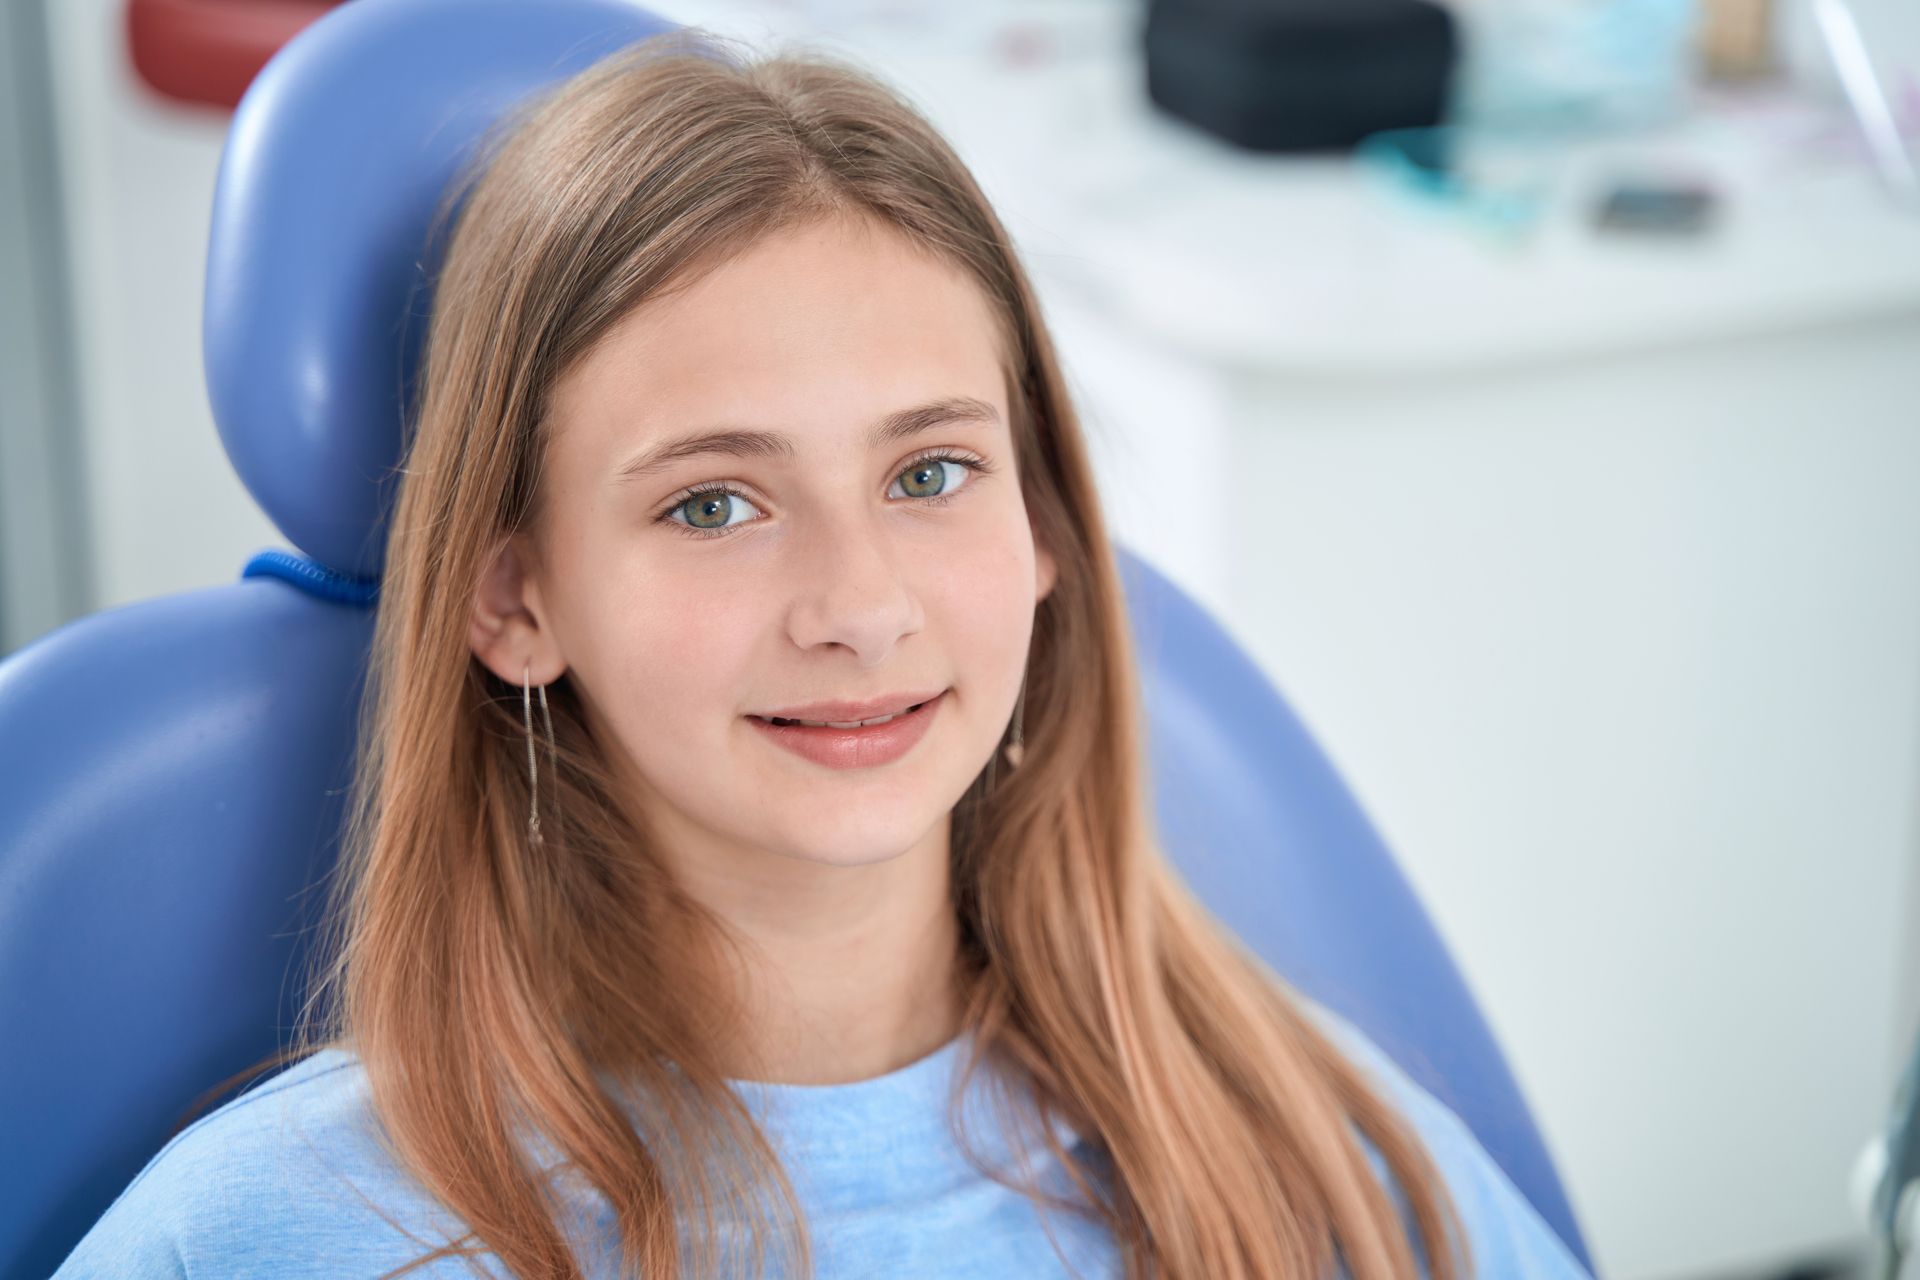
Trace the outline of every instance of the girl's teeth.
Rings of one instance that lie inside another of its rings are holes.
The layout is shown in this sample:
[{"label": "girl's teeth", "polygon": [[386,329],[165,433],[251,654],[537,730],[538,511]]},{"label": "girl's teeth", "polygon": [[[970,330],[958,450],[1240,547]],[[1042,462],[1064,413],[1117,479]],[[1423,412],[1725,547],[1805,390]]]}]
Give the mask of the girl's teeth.
[{"label": "girl's teeth", "polygon": [[893,714],[869,720],[846,722],[825,722],[799,721],[799,723],[816,727],[832,727],[838,729],[849,729],[871,725],[883,724],[893,719]]},{"label": "girl's teeth", "polygon": [[832,727],[838,729],[850,729],[887,723],[903,712],[862,721],[840,722],[823,722],[774,718],[777,723],[815,727]]}]

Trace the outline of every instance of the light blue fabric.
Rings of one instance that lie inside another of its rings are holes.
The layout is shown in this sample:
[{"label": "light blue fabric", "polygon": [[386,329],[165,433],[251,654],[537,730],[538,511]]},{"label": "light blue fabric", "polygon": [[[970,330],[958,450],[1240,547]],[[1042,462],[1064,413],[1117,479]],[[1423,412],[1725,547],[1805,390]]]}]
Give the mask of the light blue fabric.
[{"label": "light blue fabric", "polygon": [[[249,1277],[374,1277],[465,1231],[381,1152],[370,1125],[365,1076],[352,1054],[331,1049],[304,1060],[190,1125],[155,1156],[74,1249],[53,1280]],[[893,1073],[848,1085],[804,1086],[735,1082],[734,1086],[780,1147],[810,1220],[820,1280],[883,1275],[975,1280],[1078,1275],[1088,1280],[1124,1274],[1106,1233],[1070,1214],[1046,1215],[1061,1251],[1056,1256],[1032,1202],[970,1170],[946,1134],[946,1091],[965,1043],[964,1037]],[[1412,1080],[1356,1027],[1324,1007],[1303,999],[1306,1008],[1409,1116],[1443,1171],[1469,1235],[1479,1276],[1551,1279],[1588,1275],[1456,1116]],[[982,1077],[967,1098],[965,1116],[983,1154],[997,1163],[1011,1160],[1010,1133],[995,1122],[992,1088]],[[1070,1195],[1064,1171],[1040,1154],[1032,1166],[1046,1187]],[[616,1276],[608,1234],[598,1254],[582,1253],[592,1277]],[[471,1276],[467,1263],[449,1257],[413,1273],[425,1277]],[[409,1240],[360,1199],[362,1193],[409,1227],[423,1243]],[[1368,1146],[1377,1176],[1386,1178],[1385,1162]],[[1071,1149],[1077,1136],[1063,1125],[1056,1130]],[[488,1275],[506,1274],[489,1254]]]}]

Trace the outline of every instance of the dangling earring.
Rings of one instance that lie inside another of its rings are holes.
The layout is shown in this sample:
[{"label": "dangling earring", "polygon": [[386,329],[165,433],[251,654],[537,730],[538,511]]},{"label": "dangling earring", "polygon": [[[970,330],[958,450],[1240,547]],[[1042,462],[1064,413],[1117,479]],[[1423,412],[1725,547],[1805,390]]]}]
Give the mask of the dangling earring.
[{"label": "dangling earring", "polygon": [[1024,674],[1012,716],[1009,739],[1000,752],[988,758],[985,771],[985,793],[990,794],[997,790],[999,763],[1003,757],[1011,768],[1018,768],[1024,752],[1022,729],[1025,689],[1025,679]]},{"label": "dangling earring", "polygon": [[1025,686],[1024,675],[1017,698],[1012,718],[1010,740],[1004,749],[1004,754],[1010,766],[1016,768],[1020,765],[1024,753],[1023,736],[1023,717]]},{"label": "dangling earring", "polygon": [[[539,821],[537,768],[531,716],[530,665],[523,668],[523,720],[526,736],[531,798],[529,820],[529,838],[535,848],[544,848],[544,840]],[[557,774],[557,758],[545,684],[540,687],[540,704],[549,747],[550,771]]]}]

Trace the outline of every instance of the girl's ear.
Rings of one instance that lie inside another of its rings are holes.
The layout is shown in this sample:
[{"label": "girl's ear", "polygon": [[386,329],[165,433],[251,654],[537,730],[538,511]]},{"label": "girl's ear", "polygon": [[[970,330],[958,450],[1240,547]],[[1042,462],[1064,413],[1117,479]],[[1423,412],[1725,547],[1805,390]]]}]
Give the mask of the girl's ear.
[{"label": "girl's ear", "polygon": [[1043,544],[1036,544],[1036,603],[1046,598],[1053,588],[1057,577],[1057,566],[1053,556]]},{"label": "girl's ear", "polygon": [[469,628],[469,646],[477,658],[500,679],[518,686],[524,677],[534,684],[547,684],[565,672],[566,666],[540,600],[539,585],[518,534],[497,544],[487,568],[483,571],[474,595]]}]

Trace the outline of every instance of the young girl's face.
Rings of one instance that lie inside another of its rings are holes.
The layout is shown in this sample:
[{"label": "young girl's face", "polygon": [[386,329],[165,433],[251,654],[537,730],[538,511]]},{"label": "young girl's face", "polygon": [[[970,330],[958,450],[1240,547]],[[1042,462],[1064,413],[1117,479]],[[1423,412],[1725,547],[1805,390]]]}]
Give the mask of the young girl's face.
[{"label": "young girl's face", "polygon": [[[539,628],[481,655],[516,685],[529,659],[537,682],[567,671],[618,750],[655,836],[689,855],[763,852],[846,866],[891,857],[931,837],[1000,743],[1022,681],[1037,603],[1053,586],[1054,562],[1036,545],[1018,482],[998,333],[985,296],[970,278],[877,226],[821,223],[768,238],[685,289],[639,306],[553,388],[540,563],[521,593]],[[817,702],[917,696],[941,691],[917,742],[887,762],[836,768],[789,749],[752,719]],[[732,452],[666,446],[723,430],[751,437]]]}]

